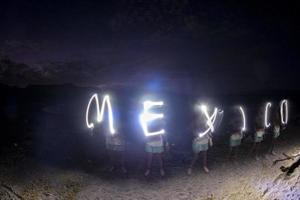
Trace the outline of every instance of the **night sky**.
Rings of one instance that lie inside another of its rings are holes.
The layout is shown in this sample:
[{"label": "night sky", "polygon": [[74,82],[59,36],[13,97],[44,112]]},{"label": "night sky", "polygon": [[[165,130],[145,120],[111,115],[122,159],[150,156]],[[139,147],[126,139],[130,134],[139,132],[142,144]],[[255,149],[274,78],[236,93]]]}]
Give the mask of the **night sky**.
[{"label": "night sky", "polygon": [[169,88],[181,91],[203,91],[211,89],[217,92],[247,92],[261,90],[299,90],[298,77],[299,71],[299,36],[300,30],[298,13],[300,6],[295,3],[284,1],[279,2],[229,1],[225,3],[214,1],[180,0],[153,0],[149,1],[135,0],[105,1],[49,1],[31,0],[25,1],[18,0],[14,1],[0,1],[0,83],[22,86],[30,84],[57,84],[70,83],[82,86],[97,86],[113,84],[131,86],[141,86],[156,83],[163,88]]}]

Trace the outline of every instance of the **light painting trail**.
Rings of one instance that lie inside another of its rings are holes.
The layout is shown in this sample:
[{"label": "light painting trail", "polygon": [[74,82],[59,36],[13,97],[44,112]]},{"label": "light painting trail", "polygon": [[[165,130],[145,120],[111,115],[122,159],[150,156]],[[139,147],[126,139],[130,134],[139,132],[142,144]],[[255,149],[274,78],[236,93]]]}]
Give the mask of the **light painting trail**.
[{"label": "light painting trail", "polygon": [[203,112],[206,117],[206,123],[208,126],[208,127],[204,132],[200,133],[199,132],[199,136],[200,138],[204,136],[210,132],[208,131],[214,132],[214,125],[216,118],[218,110],[218,108],[214,108],[214,111],[212,115],[210,117],[207,110],[207,106],[205,105],[201,105],[200,108],[202,112]]},{"label": "light painting trail", "polygon": [[271,124],[269,121],[269,110],[272,104],[269,102],[268,102],[265,107],[264,120],[265,128],[268,128],[272,125]]},{"label": "light painting trail", "polygon": [[288,123],[288,101],[285,99],[281,101],[280,104],[280,112],[281,122],[284,126],[285,125]]},{"label": "light painting trail", "polygon": [[95,94],[90,98],[87,108],[86,113],[86,124],[88,128],[94,128],[94,123],[89,123],[89,114],[90,106],[93,101],[94,100],[95,100],[97,113],[97,117],[99,114],[99,103],[98,96],[99,95]]},{"label": "light painting trail", "polygon": [[161,107],[164,105],[163,101],[145,101],[143,104],[144,110],[143,108],[143,112],[140,116],[140,123],[142,127],[144,133],[147,137],[149,136],[160,135],[165,133],[165,130],[163,129],[153,132],[149,132],[148,127],[148,123],[152,122],[152,121],[164,118],[164,114],[162,113],[152,113],[150,110],[151,108],[156,107]]},{"label": "light painting trail", "polygon": [[100,111],[98,95],[96,94],[94,94],[90,99],[87,107],[86,114],[86,123],[88,128],[94,128],[94,123],[90,123],[88,117],[89,119],[89,114],[90,106],[94,99],[96,106],[96,111],[97,115],[96,118],[98,123],[102,122],[104,117],[104,113],[105,105],[107,106],[108,112],[109,130],[111,134],[114,134],[116,132],[114,126],[113,115],[112,108],[109,95],[105,95],[103,98],[102,105],[101,104],[101,109]]},{"label": "light painting trail", "polygon": [[243,125],[241,129],[242,132],[246,131],[246,118],[244,110],[240,105],[239,108],[239,109],[241,113],[243,120]]},{"label": "light painting trail", "polygon": [[[104,95],[100,109],[98,94],[93,94],[88,103],[86,111],[86,124],[88,128],[93,129],[95,125],[94,122],[90,122],[89,119],[91,105],[94,101],[96,108],[96,121],[99,123],[103,122],[105,110],[108,114],[109,131],[112,135],[116,133],[114,126],[114,121],[112,109],[112,106],[109,95]],[[139,115],[140,124],[146,137],[147,136],[150,136],[164,134],[166,130],[162,129],[157,131],[149,131],[148,127],[149,123],[150,123],[156,120],[163,119],[165,114],[161,113],[155,113],[151,112],[152,108],[165,106],[163,101],[143,101],[143,112]],[[216,106],[210,116],[206,105],[200,105],[199,108],[202,112],[206,118],[206,122],[207,128],[204,132],[199,133],[199,137],[203,137],[210,132],[215,132],[216,120],[219,110]],[[280,103],[280,111],[281,123],[285,126],[288,122],[289,113],[288,108],[288,101],[284,98]],[[264,124],[265,128],[269,128],[271,126],[270,119],[270,109],[272,105],[270,101],[265,104],[264,117]],[[241,106],[239,106],[239,110],[241,114],[243,120],[241,130],[242,132],[246,131],[247,124],[246,119],[244,108]]]}]

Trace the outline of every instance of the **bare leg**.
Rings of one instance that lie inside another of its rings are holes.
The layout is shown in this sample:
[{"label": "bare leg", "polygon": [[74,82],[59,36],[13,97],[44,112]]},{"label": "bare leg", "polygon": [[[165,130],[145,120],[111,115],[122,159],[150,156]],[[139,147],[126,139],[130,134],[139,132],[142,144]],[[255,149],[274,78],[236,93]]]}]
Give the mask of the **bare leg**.
[{"label": "bare leg", "polygon": [[256,143],[254,142],[249,152],[249,156],[250,155],[255,152],[256,147]]},{"label": "bare leg", "polygon": [[114,171],[115,168],[114,155],[113,151],[109,150],[108,149],[109,161],[109,166],[110,164],[109,170],[110,172]]},{"label": "bare leg", "polygon": [[157,155],[160,167],[160,169],[161,169],[165,168],[163,166],[163,158],[162,153],[161,153],[157,154]]},{"label": "bare leg", "polygon": [[152,162],[152,155],[153,157],[152,153],[147,153],[147,167],[146,171],[144,175],[147,176],[150,174]]},{"label": "bare leg", "polygon": [[160,172],[161,176],[164,176],[165,174],[163,163],[163,155],[164,154],[161,153],[157,154],[157,155],[159,162],[160,168]]},{"label": "bare leg", "polygon": [[233,147],[230,146],[228,156],[227,158],[230,159],[232,154]]},{"label": "bare leg", "polygon": [[203,151],[202,153],[203,159],[203,168],[206,173],[210,172],[209,171],[208,167],[207,166],[207,151]]},{"label": "bare leg", "polygon": [[153,154],[151,153],[147,153],[147,169],[150,169],[152,164],[152,160]]},{"label": "bare leg", "polygon": [[233,156],[235,160],[237,158],[239,146],[235,146],[234,149],[234,155]]},{"label": "bare leg", "polygon": [[190,175],[192,172],[192,170],[195,164],[198,159],[199,154],[198,153],[194,153],[192,161],[189,168],[188,169],[188,174]]},{"label": "bare leg", "polygon": [[260,147],[260,143],[258,143],[256,144],[255,153],[255,159],[258,160],[259,160],[259,155]]},{"label": "bare leg", "polygon": [[274,148],[277,141],[277,139],[276,138],[272,138],[272,143],[271,144],[269,153],[273,155],[276,155],[275,151],[274,153]]},{"label": "bare leg", "polygon": [[123,173],[127,173],[127,171],[125,163],[125,151],[121,152],[120,151],[120,156],[121,168],[123,172]]}]

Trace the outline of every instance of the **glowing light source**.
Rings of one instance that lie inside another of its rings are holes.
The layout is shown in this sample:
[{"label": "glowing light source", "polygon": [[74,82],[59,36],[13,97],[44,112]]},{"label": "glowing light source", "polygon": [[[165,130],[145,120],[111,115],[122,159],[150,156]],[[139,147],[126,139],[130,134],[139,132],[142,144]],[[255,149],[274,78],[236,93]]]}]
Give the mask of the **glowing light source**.
[{"label": "glowing light source", "polygon": [[243,125],[241,129],[242,132],[246,131],[246,118],[244,110],[240,105],[239,108],[239,109],[241,113],[243,121]]},{"label": "glowing light source", "polygon": [[206,117],[206,123],[208,126],[208,127],[204,132],[200,133],[199,132],[199,137],[202,137],[209,133],[209,131],[214,132],[214,125],[218,111],[218,108],[214,108],[214,111],[212,115],[210,117],[207,110],[207,106],[205,105],[201,105],[200,108],[201,112],[202,111]]},{"label": "glowing light source", "polygon": [[265,107],[265,111],[264,115],[265,113],[264,118],[265,128],[269,128],[271,124],[269,121],[269,110],[272,104],[269,102],[268,102]]},{"label": "glowing light source", "polygon": [[165,130],[163,129],[153,132],[149,132],[148,127],[148,123],[149,123],[155,120],[164,118],[164,114],[162,113],[151,113],[150,110],[151,108],[156,107],[160,107],[164,105],[165,104],[161,101],[145,101],[143,104],[144,108],[143,112],[140,116],[140,123],[142,127],[143,131],[146,137],[147,136],[160,135],[165,133]]},{"label": "glowing light source", "polygon": [[285,99],[281,101],[280,104],[280,112],[281,122],[284,126],[285,125],[288,123],[288,101]]},{"label": "glowing light source", "polygon": [[87,107],[86,114],[86,124],[88,128],[94,128],[94,123],[90,123],[88,117],[89,119],[89,116],[90,106],[93,101],[95,101],[96,107],[96,111],[97,117],[96,115],[97,122],[102,122],[104,117],[105,106],[107,106],[108,112],[109,130],[111,134],[114,134],[116,132],[113,123],[114,123],[113,119],[113,115],[112,108],[109,95],[105,95],[103,98],[101,108],[101,110],[100,111],[98,95],[96,94],[94,94],[90,99]]}]

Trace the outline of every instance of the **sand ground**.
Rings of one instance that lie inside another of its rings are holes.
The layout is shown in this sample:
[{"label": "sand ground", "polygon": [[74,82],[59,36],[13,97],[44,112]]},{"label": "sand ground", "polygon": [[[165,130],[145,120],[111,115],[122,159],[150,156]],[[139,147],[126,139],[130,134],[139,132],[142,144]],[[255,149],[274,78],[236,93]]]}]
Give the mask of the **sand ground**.
[{"label": "sand ground", "polygon": [[300,199],[300,170],[299,168],[289,177],[280,171],[279,167],[283,165],[287,166],[293,162],[293,160],[289,160],[272,165],[273,161],[279,158],[284,158],[283,153],[290,155],[300,152],[300,141],[299,136],[288,140],[284,145],[277,146],[277,156],[267,155],[261,156],[260,161],[248,156],[244,152],[236,161],[229,161],[223,158],[217,158],[210,162],[211,172],[206,175],[201,168],[199,163],[191,176],[186,175],[186,165],[177,166],[167,165],[167,176],[162,179],[158,176],[158,172],[155,169],[150,179],[145,179],[142,174],[142,170],[130,172],[128,177],[124,177],[118,171],[113,174],[108,172],[104,166],[93,167],[93,170],[83,170],[59,167],[52,165],[37,163],[33,160],[16,155],[0,161],[1,165],[0,170],[1,175],[0,200],[13,199],[41,199],[45,200],[60,199],[90,200],[147,199],[169,200],[206,199],[234,199],[238,200],[271,199]]}]

